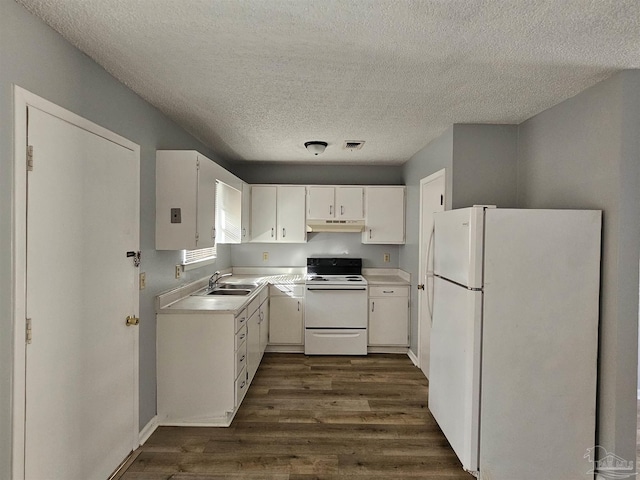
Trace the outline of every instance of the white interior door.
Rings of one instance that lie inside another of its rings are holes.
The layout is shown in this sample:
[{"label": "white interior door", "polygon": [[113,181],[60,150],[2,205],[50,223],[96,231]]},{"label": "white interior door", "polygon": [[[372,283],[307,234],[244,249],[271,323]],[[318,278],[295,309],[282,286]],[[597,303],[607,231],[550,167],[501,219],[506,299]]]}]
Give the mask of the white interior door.
[{"label": "white interior door", "polygon": [[138,316],[138,270],[126,252],[139,249],[139,160],[138,153],[40,110],[28,107],[28,143],[34,147],[34,168],[27,178],[27,317],[32,319],[32,341],[26,348],[25,479],[63,478],[83,480],[107,478],[136,445],[138,426],[137,326],[126,326],[126,316]]},{"label": "white interior door", "polygon": [[433,214],[444,210],[445,188],[445,169],[421,180],[420,201],[419,262],[419,285],[423,285],[418,289],[419,343],[418,349],[419,355],[419,366],[428,379],[429,373],[430,343],[433,303],[433,232],[434,220]]}]

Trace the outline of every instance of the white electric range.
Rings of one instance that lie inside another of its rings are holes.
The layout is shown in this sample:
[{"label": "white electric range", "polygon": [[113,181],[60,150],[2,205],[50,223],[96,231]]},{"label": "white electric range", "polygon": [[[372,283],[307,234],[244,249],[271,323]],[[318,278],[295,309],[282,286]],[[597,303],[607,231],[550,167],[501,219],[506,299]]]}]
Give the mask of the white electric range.
[{"label": "white electric range", "polygon": [[368,300],[366,279],[361,275],[362,267],[362,260],[358,258],[336,258],[316,257],[307,259],[307,275],[305,283],[305,355],[367,355],[367,350]]}]

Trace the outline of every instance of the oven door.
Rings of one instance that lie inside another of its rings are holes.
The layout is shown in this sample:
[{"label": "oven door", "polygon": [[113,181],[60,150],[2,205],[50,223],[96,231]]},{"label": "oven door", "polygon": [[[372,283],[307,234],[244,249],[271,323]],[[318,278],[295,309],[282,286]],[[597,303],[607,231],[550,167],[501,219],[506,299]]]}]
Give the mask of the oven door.
[{"label": "oven door", "polygon": [[337,286],[324,285],[320,286],[307,286],[305,297],[305,328],[367,328],[367,301],[368,297],[366,287],[348,288]]}]

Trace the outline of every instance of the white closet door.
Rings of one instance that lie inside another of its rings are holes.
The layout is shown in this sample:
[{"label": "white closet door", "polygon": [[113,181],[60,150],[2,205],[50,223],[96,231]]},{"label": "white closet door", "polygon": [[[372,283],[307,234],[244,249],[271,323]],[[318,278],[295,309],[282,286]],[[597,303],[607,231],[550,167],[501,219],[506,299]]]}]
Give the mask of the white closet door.
[{"label": "white closet door", "polygon": [[32,343],[26,347],[25,479],[57,478],[85,480],[106,479],[135,446],[138,431],[137,378],[137,326],[126,326],[127,315],[138,315],[138,272],[127,252],[139,250],[139,159],[137,153],[37,109],[29,108],[28,143],[34,147],[35,167],[28,175],[27,249],[27,317],[32,319]]}]

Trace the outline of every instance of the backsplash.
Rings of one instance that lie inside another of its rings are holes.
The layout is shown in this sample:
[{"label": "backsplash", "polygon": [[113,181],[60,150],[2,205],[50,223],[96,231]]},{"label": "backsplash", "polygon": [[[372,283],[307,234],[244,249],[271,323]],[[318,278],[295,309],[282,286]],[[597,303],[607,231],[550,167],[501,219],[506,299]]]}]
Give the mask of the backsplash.
[{"label": "backsplash", "polygon": [[[398,268],[399,245],[379,245],[361,244],[361,233],[333,233],[319,232],[308,234],[307,243],[295,244],[288,244],[268,243],[231,245],[231,263],[234,267],[247,266],[259,267],[264,266],[279,267],[294,266],[306,266],[306,257],[319,256],[345,256],[363,258],[363,268]],[[384,253],[390,254],[390,262],[384,262]],[[268,255],[268,260],[264,261],[263,256],[266,251]]]}]

